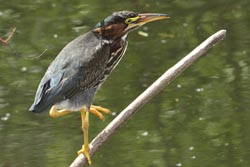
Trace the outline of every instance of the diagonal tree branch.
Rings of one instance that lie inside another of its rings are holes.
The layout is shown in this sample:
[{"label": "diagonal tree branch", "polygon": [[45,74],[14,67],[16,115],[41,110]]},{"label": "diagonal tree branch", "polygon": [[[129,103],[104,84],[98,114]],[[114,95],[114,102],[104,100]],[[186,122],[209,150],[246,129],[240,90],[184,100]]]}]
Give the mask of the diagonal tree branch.
[{"label": "diagonal tree branch", "polygon": [[[118,128],[135,113],[145,104],[148,102],[156,95],[161,91],[186,69],[200,57],[206,53],[207,51],[224,38],[226,34],[226,30],[220,30],[211,36],[203,42],[191,52],[177,63],[168,70],[160,77],[149,87],[130,104],[126,108],[108,125],[94,138],[90,145],[90,155],[92,156],[103,143],[114,133],[115,133]],[[86,159],[83,154],[80,154],[69,167],[81,167],[86,163]]]}]

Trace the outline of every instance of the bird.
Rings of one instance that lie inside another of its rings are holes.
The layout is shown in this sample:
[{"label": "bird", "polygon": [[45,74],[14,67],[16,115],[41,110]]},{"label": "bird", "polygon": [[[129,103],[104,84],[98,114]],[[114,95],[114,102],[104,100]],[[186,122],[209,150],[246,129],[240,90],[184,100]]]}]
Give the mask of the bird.
[{"label": "bird", "polygon": [[89,111],[101,119],[105,119],[102,113],[110,113],[109,109],[99,106],[92,105],[93,98],[98,90],[123,57],[128,45],[128,33],[136,29],[149,22],[170,18],[168,14],[156,13],[138,13],[130,11],[118,11],[120,12],[115,12],[98,23],[96,25],[93,29],[77,37],[66,45],[59,53],[49,66],[40,82],[36,92],[34,101],[29,110],[34,113],[40,113],[45,111],[49,111],[49,115],[53,118],[78,111],[80,110],[83,135],[84,139],[82,147],[78,152],[78,155],[83,154],[86,158],[88,164],[91,164],[90,150],[90,146],[88,138],[89,124]]}]

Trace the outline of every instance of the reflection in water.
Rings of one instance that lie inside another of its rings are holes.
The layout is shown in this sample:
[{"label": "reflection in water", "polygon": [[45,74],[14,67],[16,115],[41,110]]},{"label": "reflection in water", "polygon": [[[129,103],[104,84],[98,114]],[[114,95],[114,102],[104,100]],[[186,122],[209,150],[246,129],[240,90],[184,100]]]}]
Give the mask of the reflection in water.
[{"label": "reflection in water", "polygon": [[[9,1],[1,1],[0,14],[0,35],[11,31],[11,27],[17,27],[16,33],[11,42],[12,51],[4,45],[0,45],[0,142],[0,166],[68,166],[76,156],[76,151],[82,145],[82,136],[80,126],[80,115],[76,113],[62,118],[54,119],[49,118],[47,114],[34,115],[26,111],[33,99],[37,85],[47,67],[64,45],[80,34],[89,30],[100,20],[114,11],[128,9],[141,12],[154,12],[171,13],[170,21],[146,25],[141,31],[147,36],[137,32],[130,34],[129,48],[123,60],[98,93],[95,99],[95,104],[106,106],[117,114],[159,76],[171,66],[208,36],[220,29],[228,29],[227,37],[202,59],[183,74],[130,120],[92,157],[95,166],[196,166],[250,166],[248,145],[250,145],[249,124],[250,115],[248,111],[250,90],[248,85],[250,81],[249,64],[249,37],[248,10],[249,2],[245,0],[235,1],[222,0],[205,2],[197,1],[188,2],[176,1],[166,3],[165,1],[148,2],[144,1],[130,3],[125,1],[105,5],[97,1],[81,2],[68,2],[26,1],[20,4]],[[106,116],[106,122],[100,121],[91,115],[91,130],[90,139],[94,138],[116,115]],[[29,60],[41,54],[44,50],[48,50],[40,58]]]}]

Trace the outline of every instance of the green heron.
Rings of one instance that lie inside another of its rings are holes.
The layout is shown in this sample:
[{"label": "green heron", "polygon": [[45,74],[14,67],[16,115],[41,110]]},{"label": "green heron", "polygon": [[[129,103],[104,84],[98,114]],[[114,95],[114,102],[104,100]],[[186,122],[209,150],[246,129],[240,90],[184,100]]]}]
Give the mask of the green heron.
[{"label": "green heron", "polygon": [[91,162],[89,151],[88,131],[89,123],[89,111],[103,120],[103,115],[101,112],[107,113],[111,112],[107,109],[99,106],[92,105],[92,101],[95,94],[106,79],[122,58],[126,50],[128,43],[127,38],[127,34],[133,30],[149,22],[157,20],[169,18],[168,14],[150,13],[138,14],[138,13],[127,11],[122,11],[120,12],[116,12],[106,18],[97,24],[94,29],[76,38],[65,46],[48,68],[39,85],[36,93],[34,102],[29,110],[35,113],[39,113],[48,110],[51,117],[56,117],[77,111],[81,111],[82,127],[84,135],[84,143],[82,147],[78,152],[78,155],[82,153],[86,156],[89,165]]}]

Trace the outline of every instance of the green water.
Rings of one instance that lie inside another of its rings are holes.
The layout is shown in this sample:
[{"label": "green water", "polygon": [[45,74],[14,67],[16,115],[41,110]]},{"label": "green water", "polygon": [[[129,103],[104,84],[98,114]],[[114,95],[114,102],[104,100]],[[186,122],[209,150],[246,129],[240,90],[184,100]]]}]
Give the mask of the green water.
[{"label": "green water", "polygon": [[[165,71],[179,60],[210,35],[221,29],[227,29],[227,37],[219,44],[209,51],[207,55],[194,64],[162,92],[138,112],[109,139],[96,153],[92,159],[94,167],[111,167],[116,166],[127,167],[212,167],[250,167],[250,86],[250,57],[250,24],[249,20],[250,2],[246,0],[196,1],[190,0],[186,1],[146,0],[120,1],[116,0],[108,1],[94,0],[82,1],[78,0],[68,1],[28,0],[24,1],[10,0],[0,0],[0,37],[4,37],[13,27],[17,27],[16,33],[10,43],[11,49],[0,43],[0,167],[62,167],[67,166],[74,160],[77,151],[83,143],[80,114],[76,113],[55,119],[50,118],[47,113],[38,116],[26,111],[32,103],[37,86],[47,67],[64,45],[79,35],[90,30],[95,24],[114,11],[129,10],[140,12],[150,12],[167,13],[171,15],[171,19],[150,23],[129,35],[129,46],[124,58],[102,87],[96,96],[94,103],[111,109],[114,114],[106,116],[106,121],[101,121],[92,115],[90,119],[90,138],[92,139],[125,107]],[[148,37],[140,35],[138,31],[146,32]],[[43,54],[39,59],[33,58]]]}]

